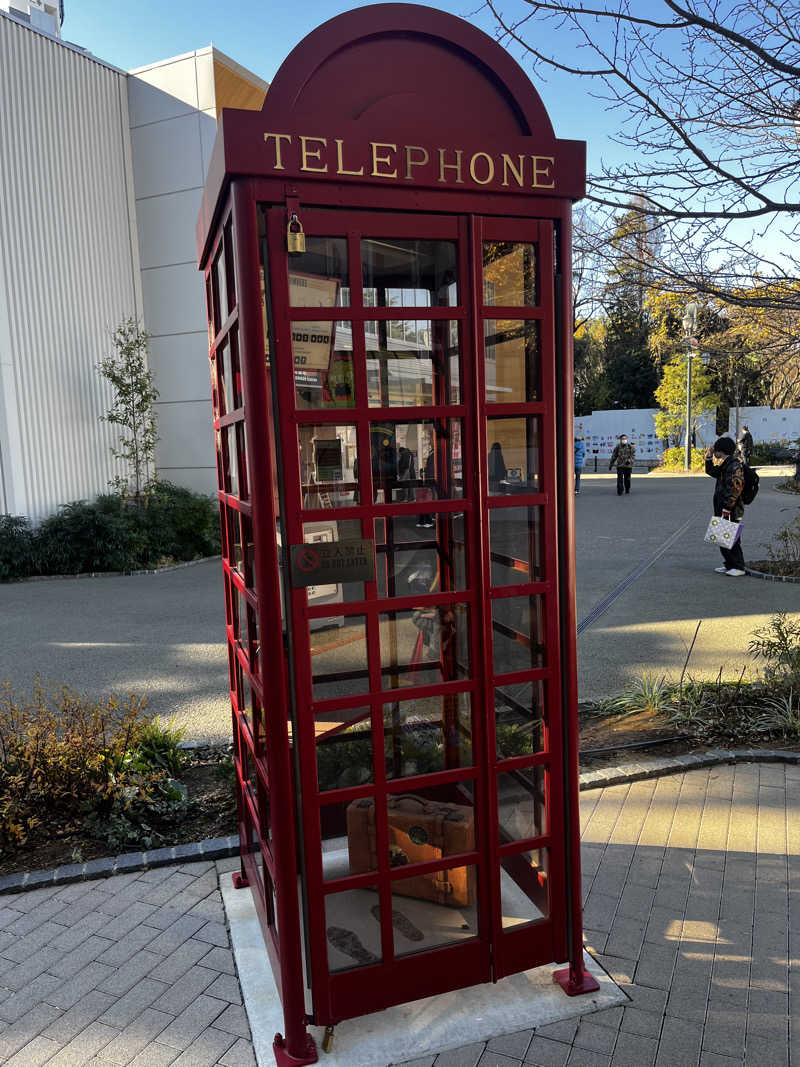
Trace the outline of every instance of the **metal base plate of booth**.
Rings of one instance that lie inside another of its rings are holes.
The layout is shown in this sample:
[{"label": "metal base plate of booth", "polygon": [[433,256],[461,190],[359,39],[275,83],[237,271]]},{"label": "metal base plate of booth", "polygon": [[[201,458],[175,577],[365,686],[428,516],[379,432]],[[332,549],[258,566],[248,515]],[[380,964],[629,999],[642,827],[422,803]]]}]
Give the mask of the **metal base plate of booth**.
[{"label": "metal base plate of booth", "polygon": [[[337,1024],[330,1054],[318,1054],[325,1067],[386,1067],[430,1054],[626,1003],[628,999],[590,955],[584,954],[585,975],[597,983],[597,990],[581,997],[567,997],[554,981],[552,966],[539,967],[492,984],[486,984],[409,1003]],[[234,891],[230,874],[221,878],[222,893],[258,1067],[274,1067],[273,1039],[277,1031],[283,1031],[282,1011],[251,894]],[[325,1030],[321,1027],[309,1027],[320,1050]]]}]

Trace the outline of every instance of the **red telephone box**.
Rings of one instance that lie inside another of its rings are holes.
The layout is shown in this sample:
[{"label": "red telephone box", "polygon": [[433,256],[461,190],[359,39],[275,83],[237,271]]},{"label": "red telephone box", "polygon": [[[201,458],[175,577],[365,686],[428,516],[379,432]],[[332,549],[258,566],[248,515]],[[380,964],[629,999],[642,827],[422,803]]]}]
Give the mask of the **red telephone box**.
[{"label": "red telephone box", "polygon": [[553,960],[570,962],[558,978],[570,994],[597,987],[583,970],[578,831],[572,468],[570,203],[584,194],[585,145],[556,139],[537,92],[505,50],[468,24],[432,8],[395,4],[357,9],[320,26],[289,55],[269,89],[262,111],[223,111],[198,228],[201,267],[205,270],[242,860],[240,883],[251,888],[284,1007],[285,1033],[274,1045],[280,1065],[316,1061],[306,1023],[326,1025],[420,997],[497,979]]}]

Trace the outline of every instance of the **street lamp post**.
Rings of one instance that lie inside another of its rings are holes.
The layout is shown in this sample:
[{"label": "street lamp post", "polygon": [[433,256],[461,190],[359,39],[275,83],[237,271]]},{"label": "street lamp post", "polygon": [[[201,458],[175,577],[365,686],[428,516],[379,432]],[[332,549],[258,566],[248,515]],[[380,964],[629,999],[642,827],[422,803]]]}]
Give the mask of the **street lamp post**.
[{"label": "street lamp post", "polygon": [[693,336],[696,330],[698,307],[696,302],[688,302],[685,308],[682,322],[687,349],[686,355],[687,361],[687,375],[685,445],[685,470],[690,472],[692,461],[691,426],[692,410],[692,348]]}]

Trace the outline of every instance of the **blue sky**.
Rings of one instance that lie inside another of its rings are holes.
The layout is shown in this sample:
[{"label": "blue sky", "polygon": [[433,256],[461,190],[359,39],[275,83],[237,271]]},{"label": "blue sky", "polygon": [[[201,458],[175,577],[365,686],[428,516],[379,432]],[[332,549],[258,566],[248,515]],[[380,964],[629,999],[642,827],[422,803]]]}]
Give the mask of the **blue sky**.
[{"label": "blue sky", "polygon": [[[230,5],[210,0],[142,0],[113,4],[106,0],[65,0],[64,39],[89,49],[96,57],[128,70],[212,44],[266,81],[270,81],[286,55],[307,33],[334,15],[361,5],[355,0],[307,0],[303,3],[290,3],[285,0],[242,0]],[[597,102],[589,96],[589,84],[577,79],[544,82],[539,76],[533,80],[545,103],[558,136],[589,141],[590,164],[613,150],[607,136],[613,129]],[[492,20],[487,10],[479,10],[480,0],[444,0],[432,5],[462,17],[492,34]]]}]

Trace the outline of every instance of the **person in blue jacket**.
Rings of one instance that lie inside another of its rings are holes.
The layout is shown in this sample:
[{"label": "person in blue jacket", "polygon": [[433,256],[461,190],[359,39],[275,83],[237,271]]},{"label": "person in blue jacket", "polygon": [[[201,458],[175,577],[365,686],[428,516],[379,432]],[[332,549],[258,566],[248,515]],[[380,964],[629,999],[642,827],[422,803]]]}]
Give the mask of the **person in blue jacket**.
[{"label": "person in blue jacket", "polygon": [[580,491],[580,483],[581,475],[585,460],[586,449],[583,439],[576,437],[574,440],[574,460],[575,482],[575,492],[577,495]]}]

